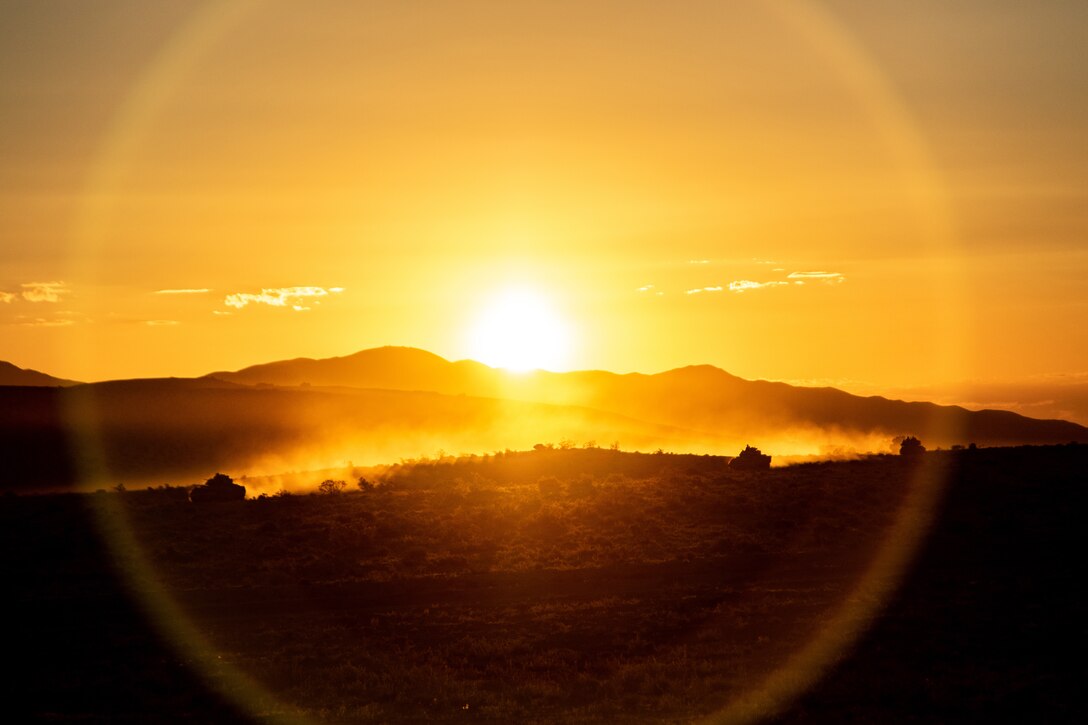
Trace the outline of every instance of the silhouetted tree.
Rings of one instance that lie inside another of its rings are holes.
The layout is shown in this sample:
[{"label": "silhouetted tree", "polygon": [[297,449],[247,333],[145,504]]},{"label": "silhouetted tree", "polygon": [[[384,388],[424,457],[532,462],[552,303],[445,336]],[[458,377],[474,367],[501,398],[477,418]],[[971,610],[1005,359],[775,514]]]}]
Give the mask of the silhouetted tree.
[{"label": "silhouetted tree", "polygon": [[189,500],[194,503],[203,503],[233,501],[240,501],[245,499],[246,493],[246,487],[234,483],[231,477],[221,473],[217,473],[203,484],[192,489],[189,494]]},{"label": "silhouetted tree", "polygon": [[908,436],[901,441],[899,455],[907,457],[917,456],[925,452],[925,448],[919,439],[913,436]]},{"label": "silhouetted tree", "polygon": [[751,470],[753,471],[770,469],[771,456],[763,454],[758,448],[746,445],[745,449],[736,457],[729,462],[730,467],[739,470]]},{"label": "silhouetted tree", "polygon": [[318,489],[319,494],[332,495],[341,493],[346,486],[346,482],[341,480],[336,480],[328,479],[319,484]]},{"label": "silhouetted tree", "polygon": [[357,481],[357,485],[360,490],[364,492],[370,492],[374,490],[374,484],[369,481],[364,477],[360,476]]}]

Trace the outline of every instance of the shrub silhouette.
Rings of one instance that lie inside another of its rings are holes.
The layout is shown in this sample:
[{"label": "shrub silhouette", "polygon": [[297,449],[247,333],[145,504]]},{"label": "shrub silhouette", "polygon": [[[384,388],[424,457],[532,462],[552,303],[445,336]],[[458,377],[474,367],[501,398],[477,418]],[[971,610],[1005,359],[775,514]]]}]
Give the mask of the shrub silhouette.
[{"label": "shrub silhouette", "polygon": [[327,479],[319,484],[318,491],[320,494],[333,495],[341,493],[346,486],[346,481]]},{"label": "shrub silhouette", "polygon": [[763,454],[758,448],[746,445],[745,449],[736,457],[729,462],[730,467],[739,470],[747,470],[751,471],[768,470],[770,466],[771,456]]},{"label": "shrub silhouette", "polygon": [[913,436],[908,436],[901,441],[899,455],[907,457],[917,456],[925,452],[925,448],[919,439]]},{"label": "shrub silhouette", "polygon": [[193,488],[189,494],[189,500],[194,503],[204,503],[234,501],[244,500],[246,495],[246,488],[241,485],[235,484],[229,476],[217,472],[213,477],[209,479],[202,485]]}]

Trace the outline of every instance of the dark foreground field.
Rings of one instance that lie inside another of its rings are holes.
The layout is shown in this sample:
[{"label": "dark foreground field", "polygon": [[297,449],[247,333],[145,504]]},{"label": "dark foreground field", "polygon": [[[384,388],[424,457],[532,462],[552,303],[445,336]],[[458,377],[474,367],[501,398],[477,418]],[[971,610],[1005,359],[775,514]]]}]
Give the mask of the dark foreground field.
[{"label": "dark foreground field", "polygon": [[[79,495],[5,497],[0,505],[8,609],[4,705],[18,720],[139,722],[247,720],[573,722],[690,721],[713,715],[762,714],[787,722],[1083,722],[1088,712],[1084,695],[1086,606],[1079,597],[1088,446],[933,452],[914,462],[891,458],[796,466],[763,473],[732,473],[720,458],[588,451],[545,451],[394,468],[374,491],[272,498],[194,507],[180,490]],[[900,514],[922,509],[933,484],[943,484],[931,527],[919,529]],[[922,546],[899,580],[897,562],[914,530],[923,531]]]}]

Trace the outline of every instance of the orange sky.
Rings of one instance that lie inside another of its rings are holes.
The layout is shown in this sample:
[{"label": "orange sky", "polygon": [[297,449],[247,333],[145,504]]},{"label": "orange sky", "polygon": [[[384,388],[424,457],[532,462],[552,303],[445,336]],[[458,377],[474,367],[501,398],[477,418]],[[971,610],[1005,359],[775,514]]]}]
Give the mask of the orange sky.
[{"label": "orange sky", "polygon": [[534,294],[566,335],[567,355],[543,361],[552,367],[652,371],[706,362],[746,377],[902,386],[1087,372],[1088,210],[1088,7],[1079,2],[860,3],[577,2],[159,3],[4,3],[0,62],[0,359],[74,379],[196,374],[288,357],[338,355],[385,344],[413,345],[455,360],[476,354],[473,333],[511,290]]}]

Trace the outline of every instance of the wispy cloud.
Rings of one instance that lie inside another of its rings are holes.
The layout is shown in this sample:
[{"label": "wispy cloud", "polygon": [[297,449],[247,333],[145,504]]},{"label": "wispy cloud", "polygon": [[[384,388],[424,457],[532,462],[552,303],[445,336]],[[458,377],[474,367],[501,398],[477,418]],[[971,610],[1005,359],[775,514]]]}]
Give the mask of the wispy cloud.
[{"label": "wispy cloud", "polygon": [[636,290],[641,293],[642,293],[650,291],[654,289],[654,285],[653,284],[649,284],[641,287]]},{"label": "wispy cloud", "polygon": [[787,280],[779,280],[759,281],[747,279],[732,280],[726,287],[718,286],[710,286],[689,289],[684,293],[691,295],[719,292],[726,288],[729,292],[739,293],[776,287],[784,287],[792,285],[803,285],[808,281],[812,281],[833,284],[840,283],[846,279],[841,273],[818,271],[809,272],[794,272],[787,275]]},{"label": "wispy cloud", "polygon": [[791,272],[788,276],[789,279],[802,280],[818,280],[835,283],[841,282],[845,279],[841,273],[820,271],[812,271],[810,272]]},{"label": "wispy cloud", "polygon": [[16,294],[12,293],[0,291],[0,302],[7,304],[13,302],[16,298]]},{"label": "wispy cloud", "polygon": [[148,326],[175,326],[180,324],[180,322],[176,320],[158,319],[154,320],[147,320],[143,323]]},{"label": "wispy cloud", "polygon": [[63,282],[53,281],[51,282],[37,282],[25,283],[21,285],[23,289],[22,296],[25,300],[32,302],[42,302],[55,303],[60,301],[61,297],[69,292],[67,285]]},{"label": "wispy cloud", "polygon": [[166,289],[156,290],[153,294],[166,295],[181,295],[204,294],[208,293],[212,291],[210,288],[181,288],[177,289]]},{"label": "wispy cloud", "polygon": [[788,285],[788,282],[782,281],[776,281],[760,282],[749,280],[737,280],[729,283],[729,291],[737,293],[742,293],[746,291],[786,285]]},{"label": "wispy cloud", "polygon": [[710,260],[706,259],[691,259],[687,261],[689,264],[698,265],[706,265],[710,263]]},{"label": "wispy cloud", "polygon": [[37,319],[27,320],[21,323],[23,326],[44,327],[61,327],[74,325],[75,321],[67,318],[63,319],[53,319],[35,318]]},{"label": "wispy cloud", "polygon": [[[236,293],[228,295],[225,299],[225,305],[239,309],[244,308],[250,304],[263,304],[275,307],[291,308],[297,311],[307,311],[309,307],[300,302],[308,298],[319,298],[343,292],[345,288],[339,287],[328,288],[312,286],[299,286],[297,287],[271,288],[262,289],[259,294],[247,293]],[[320,300],[315,300],[314,304],[319,304]]]}]

